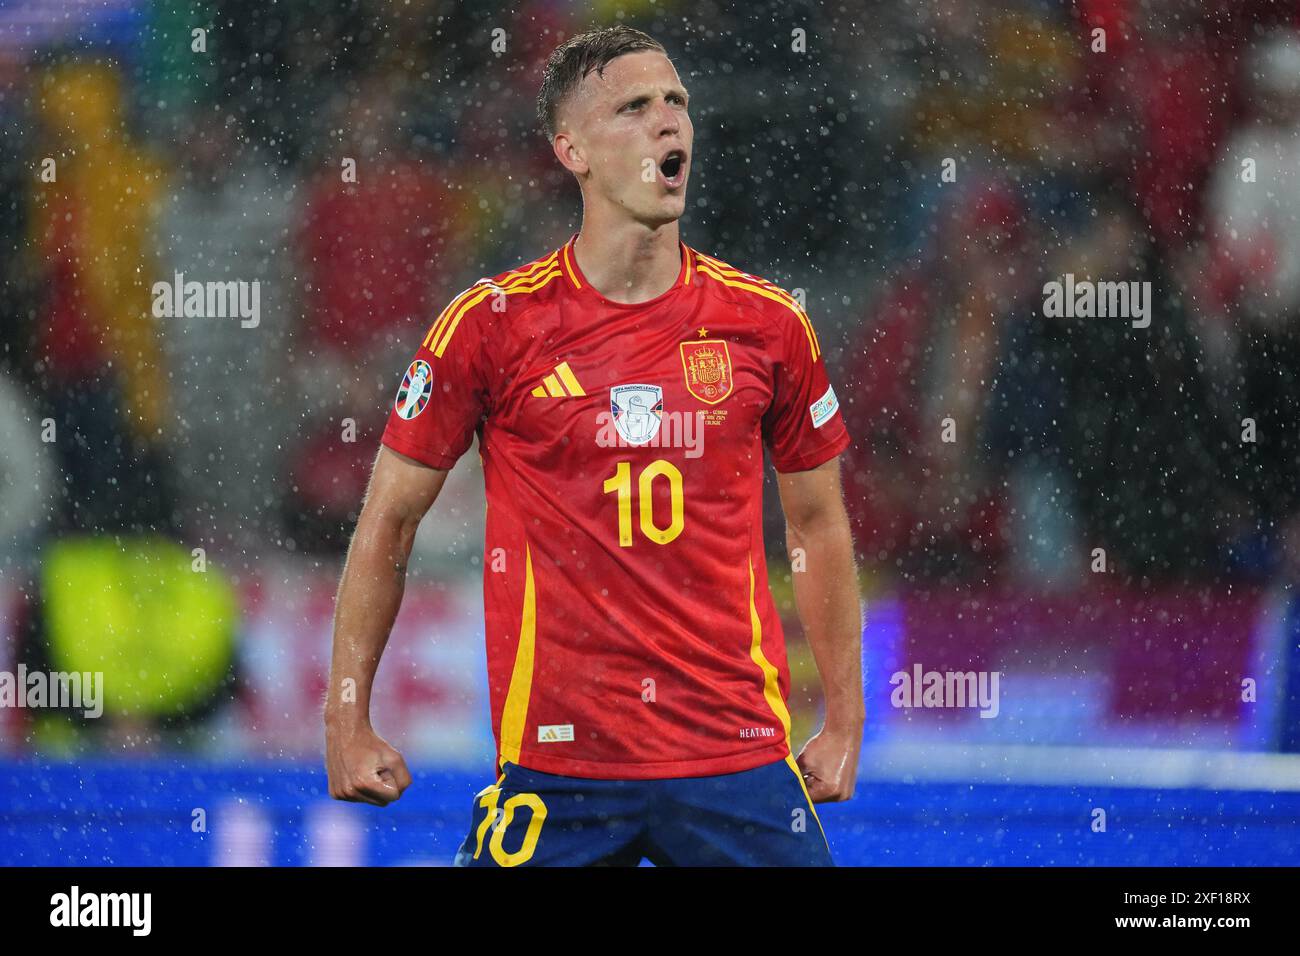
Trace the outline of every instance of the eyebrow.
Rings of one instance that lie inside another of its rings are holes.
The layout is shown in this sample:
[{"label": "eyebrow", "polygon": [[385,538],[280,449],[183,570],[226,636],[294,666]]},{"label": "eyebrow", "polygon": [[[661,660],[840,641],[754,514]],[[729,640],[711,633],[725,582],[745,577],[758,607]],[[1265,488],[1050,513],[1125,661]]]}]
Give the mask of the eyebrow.
[{"label": "eyebrow", "polygon": [[[616,101],[616,109],[621,109],[625,106],[651,99],[655,93],[641,91],[621,97]],[[664,90],[664,96],[676,94],[685,100],[689,100],[689,92],[682,86],[673,86]]]}]

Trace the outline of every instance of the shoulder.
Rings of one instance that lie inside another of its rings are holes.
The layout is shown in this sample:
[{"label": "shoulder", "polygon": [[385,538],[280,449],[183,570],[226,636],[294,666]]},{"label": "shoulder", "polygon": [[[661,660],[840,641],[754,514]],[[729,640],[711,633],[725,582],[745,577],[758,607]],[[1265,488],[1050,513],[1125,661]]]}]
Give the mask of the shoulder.
[{"label": "shoulder", "polygon": [[811,321],[799,300],[787,290],[760,276],[742,270],[720,259],[692,249],[691,253],[695,261],[695,275],[700,282],[702,291],[719,299],[751,310],[766,328],[781,338],[794,334],[805,340],[814,360],[820,356],[821,348]]},{"label": "shoulder", "polygon": [[522,310],[550,301],[560,286],[556,281],[562,274],[559,263],[560,249],[491,277],[481,278],[450,301],[430,327],[422,344],[440,357],[453,339],[464,327],[474,327],[481,338],[491,336],[507,314],[516,322]]}]

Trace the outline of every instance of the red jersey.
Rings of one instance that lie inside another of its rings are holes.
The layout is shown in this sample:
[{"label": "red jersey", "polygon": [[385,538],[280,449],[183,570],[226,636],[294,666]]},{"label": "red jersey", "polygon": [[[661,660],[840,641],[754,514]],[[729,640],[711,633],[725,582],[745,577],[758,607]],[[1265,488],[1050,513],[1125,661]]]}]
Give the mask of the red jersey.
[{"label": "red jersey", "polygon": [[762,529],[763,444],[781,473],[811,469],[841,453],[849,443],[812,324],[795,299],[772,284],[680,244],[682,266],[674,286],[649,302],[613,303],[592,288],[575,264],[574,238],[546,257],[472,286],[451,302],[429,329],[403,379],[382,441],[394,450],[435,468],[450,469],[478,434],[487,497],[484,586],[489,693],[499,762],[577,778],[632,779],[704,776],[747,770],[789,755],[789,675],[781,624],[768,588]]}]

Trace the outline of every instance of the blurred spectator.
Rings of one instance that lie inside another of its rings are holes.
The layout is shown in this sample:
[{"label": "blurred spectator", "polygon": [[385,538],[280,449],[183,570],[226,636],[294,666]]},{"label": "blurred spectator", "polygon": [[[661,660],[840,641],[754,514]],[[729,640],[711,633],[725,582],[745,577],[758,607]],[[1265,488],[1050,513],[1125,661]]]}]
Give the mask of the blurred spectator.
[{"label": "blurred spectator", "polygon": [[282,492],[279,467],[292,420],[293,406],[281,400],[287,386],[284,352],[296,302],[285,256],[294,189],[293,179],[263,156],[245,139],[235,119],[218,114],[205,120],[193,116],[184,125],[182,161],[162,211],[158,233],[159,280],[171,283],[178,273],[187,281],[258,282],[259,324],[245,328],[239,318],[172,316],[160,321],[160,338],[174,395],[170,406],[175,438],[172,448],[178,470],[180,506],[185,529],[193,543],[249,550],[277,537],[277,508]]},{"label": "blurred spectator", "polygon": [[870,563],[889,566],[906,577],[955,573],[983,578],[995,568],[1002,551],[1002,502],[997,489],[997,465],[983,449],[991,381],[1010,314],[1030,289],[1029,231],[1020,205],[1005,185],[980,184],[956,192],[938,215],[931,250],[888,285],[867,326],[866,338],[845,370],[854,395],[846,411],[856,442],[849,458],[853,469],[847,498],[853,513],[857,544]]},{"label": "blurred spectator", "polygon": [[36,543],[48,520],[54,482],[54,470],[49,449],[40,439],[41,424],[35,407],[19,384],[0,371],[0,573],[22,577],[21,572],[34,551]]},{"label": "blurred spectator", "polygon": [[[1249,502],[1250,515],[1235,527],[1237,560],[1267,574],[1289,552],[1293,575],[1300,565],[1300,497],[1295,489],[1300,453],[1294,425],[1300,417],[1300,32],[1277,31],[1252,49],[1245,72],[1254,109],[1246,124],[1231,137],[1220,159],[1207,202],[1207,239],[1199,261],[1203,327],[1214,358],[1213,367],[1229,397],[1233,444],[1240,448],[1236,486]],[[1255,424],[1256,440],[1245,444],[1239,440],[1246,418]]]},{"label": "blurred spectator", "polygon": [[[303,548],[342,552],[361,503],[394,386],[422,334],[444,305],[463,287],[463,213],[454,191],[450,168],[406,154],[399,146],[402,83],[399,75],[383,73],[364,78],[356,95],[349,97],[337,122],[350,139],[321,153],[322,165],[306,186],[297,251],[303,269],[305,301],[292,358],[306,401],[299,426],[302,437],[289,464],[294,500],[289,512],[294,538]],[[355,162],[355,182],[345,179],[344,163]]]},{"label": "blurred spectator", "polygon": [[152,314],[148,280],[157,273],[151,262],[154,216],[162,185],[162,171],[126,133],[120,76],[107,64],[72,62],[48,68],[39,87],[38,112],[48,139],[42,156],[53,160],[56,179],[34,185],[32,246],[47,295],[37,326],[36,364],[47,405],[53,410],[66,483],[63,488],[66,521],[78,528],[106,530],[142,525],[170,526],[171,518],[162,442],[167,421],[167,391]]},{"label": "blurred spectator", "polygon": [[1221,307],[1237,307],[1245,320],[1266,329],[1277,329],[1300,311],[1300,32],[1278,32],[1255,49],[1247,74],[1253,94],[1254,114],[1226,143],[1207,198],[1207,229],[1212,245],[1215,283],[1212,300]]},{"label": "blurred spectator", "polygon": [[[1094,157],[1108,166],[1113,176],[1123,177],[1157,244],[1177,248],[1193,235],[1199,221],[1202,187],[1231,117],[1231,83],[1235,65],[1236,34],[1214,17],[1215,4],[1197,4],[1174,0],[1080,0],[1081,46],[1089,51],[1084,59],[1089,73],[1081,87],[1087,95],[1073,99],[1072,109],[1085,119],[1077,124],[1085,151],[1090,141],[1100,145]],[[1093,30],[1101,30],[1106,52],[1092,52]]]},{"label": "blurred spectator", "polygon": [[[1216,575],[1222,567],[1217,537],[1223,522],[1219,447],[1224,433],[1213,411],[1199,346],[1188,323],[1182,291],[1164,266],[1141,220],[1125,199],[1104,195],[1081,229],[1047,258],[1048,281],[1072,273],[1076,281],[1150,282],[1150,327],[1137,329],[1127,317],[1046,317],[1041,295],[1020,313],[999,367],[993,441],[999,455],[1037,473],[1034,495],[1049,495],[1054,525],[1084,538],[1052,549],[1077,574],[1086,570],[1078,552],[1086,553],[1090,570],[1093,548],[1103,548],[1109,570],[1129,578],[1163,580]],[[1060,553],[1062,546],[1074,552],[1072,559]],[[1017,547],[1031,548],[1023,538]]]}]

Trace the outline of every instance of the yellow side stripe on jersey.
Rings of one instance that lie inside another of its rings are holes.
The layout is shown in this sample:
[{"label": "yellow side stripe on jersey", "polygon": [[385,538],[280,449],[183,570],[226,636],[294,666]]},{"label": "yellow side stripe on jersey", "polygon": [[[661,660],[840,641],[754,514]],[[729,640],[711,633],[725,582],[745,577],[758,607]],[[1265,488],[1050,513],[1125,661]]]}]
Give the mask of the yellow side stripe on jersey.
[{"label": "yellow side stripe on jersey", "polygon": [[802,772],[792,751],[786,756],[786,764],[790,767],[799,783],[814,819],[817,823],[829,852],[829,843],[821,824]]},{"label": "yellow side stripe on jersey", "polygon": [[751,291],[777,302],[791,309],[799,318],[809,344],[813,359],[816,360],[820,354],[819,346],[811,325],[807,318],[795,304],[761,286],[746,282],[742,282],[727,278],[711,267],[701,262],[697,270],[716,279],[725,285]]},{"label": "yellow side stripe on jersey", "polygon": [[487,284],[479,294],[463,302],[454,314],[445,321],[445,331],[440,333],[432,350],[437,357],[442,356],[460,321],[467,312],[490,294],[498,293],[508,295],[536,291],[560,275],[559,269],[555,269],[535,278],[523,277],[501,285]]},{"label": "yellow side stripe on jersey", "polygon": [[[755,580],[752,551],[749,557],[749,606],[752,634],[750,654],[752,659],[764,675],[764,698],[783,727],[788,753],[786,762],[796,773],[812,813],[821,830],[821,825],[794,756],[790,739],[791,723],[790,714],[780,693],[778,671],[767,658],[762,649],[762,625],[755,601]],[[825,841],[824,828],[822,834]]]},{"label": "yellow side stripe on jersey", "polygon": [[790,714],[780,694],[777,669],[766,657],[762,649],[762,625],[755,601],[755,580],[752,553],[749,558],[749,603],[752,637],[750,652],[751,658],[764,674],[764,696],[769,706],[782,725],[787,741],[790,733]]},{"label": "yellow side stripe on jersey", "polygon": [[788,292],[762,278],[746,273],[721,261],[701,253],[699,257],[725,276],[754,282],[778,296],[799,315],[801,321],[812,338],[814,354],[814,358],[821,353],[820,343],[815,330],[806,312]]},{"label": "yellow side stripe on jersey", "polygon": [[[438,336],[439,329],[444,325],[450,315],[468,298],[486,285],[492,285],[486,280],[481,280],[454,298],[450,304],[440,313],[422,342],[423,347],[431,349],[431,344]],[[521,279],[526,279],[551,266],[556,260],[557,252],[523,269],[513,271],[502,281],[501,286],[511,286]]]},{"label": "yellow side stripe on jersey", "polygon": [[518,763],[526,723],[534,666],[536,631],[535,591],[530,549],[525,539],[525,573],[519,641],[501,720],[501,767],[506,762]]}]

